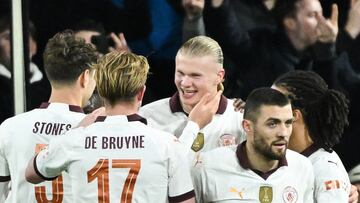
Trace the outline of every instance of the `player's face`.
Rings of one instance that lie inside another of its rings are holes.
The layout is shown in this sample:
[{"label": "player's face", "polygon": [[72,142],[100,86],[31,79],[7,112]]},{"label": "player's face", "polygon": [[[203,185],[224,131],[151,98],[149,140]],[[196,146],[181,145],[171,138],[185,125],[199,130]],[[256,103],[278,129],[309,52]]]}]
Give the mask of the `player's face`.
[{"label": "player's face", "polygon": [[11,55],[10,38],[10,31],[11,30],[7,29],[6,30],[0,33],[0,63],[1,63],[5,66],[9,68],[11,65]]},{"label": "player's face", "polygon": [[295,24],[295,30],[297,35],[298,41],[300,41],[307,47],[313,44],[317,41],[317,26],[318,24],[317,15],[322,15],[322,8],[319,1],[317,0],[303,0],[299,2],[299,3],[296,15],[294,20]]},{"label": "player's face", "polygon": [[211,95],[215,95],[217,91],[217,87],[220,82],[221,84],[224,74],[224,72],[220,64],[211,56],[194,57],[182,55],[180,52],[176,57],[175,83],[179,93],[182,106],[186,112],[190,112],[192,109],[206,93],[210,93]]},{"label": "player's face", "polygon": [[259,116],[256,122],[253,123],[253,132],[252,141],[253,149],[260,155],[264,157],[269,160],[278,160],[284,157],[285,155],[292,129],[293,116],[291,106],[290,104],[283,107],[271,105],[265,105],[261,107]]}]

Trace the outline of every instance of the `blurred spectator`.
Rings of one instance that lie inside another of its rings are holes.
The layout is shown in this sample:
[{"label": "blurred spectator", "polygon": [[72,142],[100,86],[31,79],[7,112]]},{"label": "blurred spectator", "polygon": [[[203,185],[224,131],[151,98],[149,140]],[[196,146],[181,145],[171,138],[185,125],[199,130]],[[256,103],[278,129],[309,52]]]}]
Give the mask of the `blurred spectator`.
[{"label": "blurred spectator", "polygon": [[[12,78],[11,48],[10,18],[6,16],[0,19],[0,95],[0,122],[4,121],[7,118],[14,115],[13,85]],[[30,96],[27,100],[27,109],[29,110],[38,107],[44,99],[48,96],[45,90],[42,86],[43,82],[44,82],[42,73],[36,64],[31,61],[29,67],[30,76],[29,80],[30,86]],[[29,22],[29,47],[30,61],[37,52],[36,33],[35,28],[32,22]]]}]

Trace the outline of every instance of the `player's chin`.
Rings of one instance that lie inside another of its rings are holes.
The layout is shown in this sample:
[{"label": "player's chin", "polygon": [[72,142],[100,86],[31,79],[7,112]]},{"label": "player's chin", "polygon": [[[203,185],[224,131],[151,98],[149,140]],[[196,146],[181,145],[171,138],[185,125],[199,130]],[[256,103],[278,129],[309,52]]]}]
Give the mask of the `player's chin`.
[{"label": "player's chin", "polygon": [[273,150],[273,152],[274,156],[278,159],[281,159],[285,157],[286,153],[286,148],[282,149],[277,149]]}]

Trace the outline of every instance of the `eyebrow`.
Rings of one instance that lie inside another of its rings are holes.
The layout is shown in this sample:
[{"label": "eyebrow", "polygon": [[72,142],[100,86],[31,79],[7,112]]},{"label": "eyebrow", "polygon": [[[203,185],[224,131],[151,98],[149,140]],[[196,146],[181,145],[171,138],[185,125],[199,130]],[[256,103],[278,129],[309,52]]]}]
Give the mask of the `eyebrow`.
[{"label": "eyebrow", "polygon": [[[277,118],[271,117],[267,119],[266,122],[273,121],[277,123],[281,123],[282,120]],[[287,119],[286,118],[285,123],[291,121],[291,122],[295,119],[293,118],[289,118],[291,119]]]}]

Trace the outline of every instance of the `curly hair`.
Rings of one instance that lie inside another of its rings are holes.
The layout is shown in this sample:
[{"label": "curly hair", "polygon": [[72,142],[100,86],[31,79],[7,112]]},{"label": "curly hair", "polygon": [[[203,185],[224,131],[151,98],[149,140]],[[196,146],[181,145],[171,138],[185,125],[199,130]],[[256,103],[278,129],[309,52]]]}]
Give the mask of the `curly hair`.
[{"label": "curly hair", "polygon": [[277,78],[274,83],[275,86],[283,88],[288,92],[288,95],[292,103],[293,109],[299,109],[303,115],[305,124],[309,132],[311,138],[316,145],[330,151],[332,147],[339,142],[345,128],[348,124],[349,102],[343,93],[329,88],[323,79],[317,74],[311,71],[302,71],[299,70],[286,73]]}]

